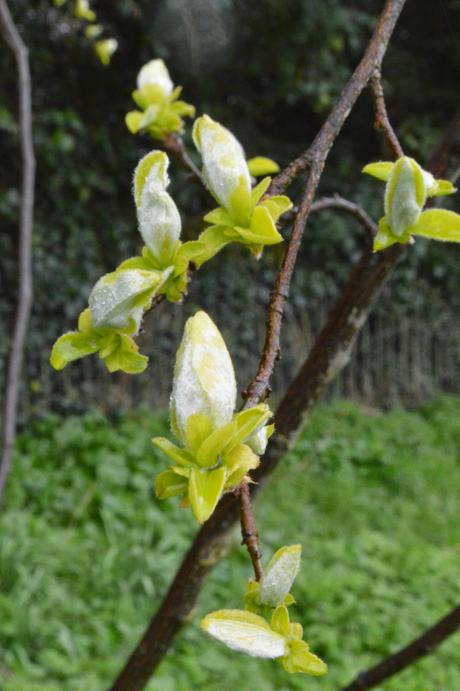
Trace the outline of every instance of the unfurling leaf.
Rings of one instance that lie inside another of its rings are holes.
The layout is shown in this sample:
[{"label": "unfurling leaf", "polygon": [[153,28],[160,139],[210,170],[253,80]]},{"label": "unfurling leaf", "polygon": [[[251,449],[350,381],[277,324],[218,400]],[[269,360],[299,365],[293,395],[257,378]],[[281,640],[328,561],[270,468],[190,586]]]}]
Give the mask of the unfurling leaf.
[{"label": "unfurling leaf", "polygon": [[178,248],[181,231],[181,221],[179,212],[173,200],[166,191],[169,181],[167,173],[169,162],[167,155],[159,150],[148,153],[139,163],[134,174],[134,189],[139,225],[139,231],[145,243],[160,267],[165,268],[172,264],[176,252]]},{"label": "unfurling leaf", "polygon": [[282,604],[286,595],[290,592],[291,587],[300,569],[301,551],[301,544],[280,548],[272,558],[265,571],[260,583],[260,602],[264,605],[276,606]]},{"label": "unfurling leaf", "polygon": [[[105,66],[109,65],[111,61],[112,56],[116,51],[118,47],[118,43],[116,39],[112,38],[108,38],[94,42],[94,49],[101,63]],[[87,27],[90,28],[95,28],[93,27]]]},{"label": "unfurling leaf", "polygon": [[273,659],[284,656],[286,650],[286,642],[284,637],[272,630],[268,623],[261,617],[252,613],[240,610],[220,610],[209,614],[202,620],[201,627],[210,635],[234,650],[243,652],[253,657]]},{"label": "unfurling leaf", "polygon": [[127,328],[133,319],[138,325],[145,307],[150,303],[156,288],[161,284],[161,273],[153,271],[145,271],[137,269],[120,270],[104,275],[96,284],[89,295],[89,305],[93,320],[94,327],[106,326],[121,329]]},{"label": "unfurling leaf", "polygon": [[301,625],[289,622],[289,614],[286,607],[280,606],[273,613],[270,624],[262,617],[251,612],[239,610],[221,610],[208,614],[201,622],[201,627],[211,636],[232,649],[256,657],[277,660],[288,673],[304,673],[317,676],[327,673],[327,665],[318,657],[310,652],[308,644],[302,640],[303,631]]}]

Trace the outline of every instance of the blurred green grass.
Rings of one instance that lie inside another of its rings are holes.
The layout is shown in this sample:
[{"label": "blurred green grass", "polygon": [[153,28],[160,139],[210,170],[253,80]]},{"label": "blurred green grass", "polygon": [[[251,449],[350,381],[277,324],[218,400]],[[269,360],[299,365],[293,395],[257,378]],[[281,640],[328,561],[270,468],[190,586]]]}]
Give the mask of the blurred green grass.
[{"label": "blurred green grass", "polygon": [[[237,534],[228,554],[210,576],[192,621],[184,630],[148,687],[151,691],[242,691],[316,688],[325,691],[337,690],[362,669],[411,639],[460,600],[460,522],[459,517],[460,473],[459,398],[443,396],[413,412],[397,410],[383,414],[340,402],[316,410],[295,449],[280,466],[255,507],[266,559],[282,544],[303,543],[303,566],[293,591],[298,603],[291,612],[302,624],[311,647],[329,663],[330,673],[322,679],[286,675],[274,662],[259,661],[234,653],[205,637],[197,626],[202,613],[224,607],[239,607],[251,568]],[[20,438],[5,508],[0,515],[0,689],[10,691],[99,691],[106,688],[134,645],[158,603],[195,529],[190,514],[171,500],[160,503],[152,498],[152,477],[166,463],[150,443],[150,438],[167,430],[166,416],[137,411],[111,421],[96,412],[65,419],[53,415],[36,422]],[[380,687],[386,691],[453,691],[460,688],[460,648],[458,634],[431,656]]]}]

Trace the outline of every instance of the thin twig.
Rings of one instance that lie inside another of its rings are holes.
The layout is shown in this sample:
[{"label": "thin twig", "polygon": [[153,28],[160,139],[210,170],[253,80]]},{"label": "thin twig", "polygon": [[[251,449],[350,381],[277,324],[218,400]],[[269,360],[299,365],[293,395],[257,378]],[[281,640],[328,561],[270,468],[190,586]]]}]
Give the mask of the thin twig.
[{"label": "thin twig", "polygon": [[242,537],[242,544],[245,544],[249,552],[254,570],[256,580],[260,582],[263,572],[261,560],[262,555],[259,546],[258,535],[251,500],[248,481],[241,483],[239,490],[240,508],[240,514]]},{"label": "thin twig", "polygon": [[430,654],[445,640],[460,629],[460,604],[434,625],[425,631],[410,643],[398,651],[392,654],[374,666],[359,674],[354,681],[342,689],[342,691],[366,691],[379,685],[387,679],[405,669],[423,657]]},{"label": "thin twig", "polygon": [[374,99],[375,123],[375,128],[383,134],[393,155],[397,159],[403,156],[403,151],[396,134],[390,122],[387,112],[382,84],[380,68],[378,66],[371,77],[370,84]]},{"label": "thin twig", "polygon": [[321,198],[314,202],[311,207],[311,213],[327,210],[336,210],[343,211],[356,219],[364,229],[371,241],[378,231],[377,225],[373,220],[361,206],[344,198],[336,194],[334,196]]},{"label": "thin twig", "polygon": [[182,138],[180,135],[174,134],[169,134],[163,138],[162,142],[165,149],[176,157],[179,162],[187,169],[205,186],[205,182],[201,172],[189,155]]},{"label": "thin twig", "polygon": [[0,24],[6,40],[14,54],[18,68],[19,102],[19,126],[22,161],[21,201],[19,227],[18,294],[13,334],[10,345],[3,402],[3,417],[2,450],[0,464],[0,503],[10,469],[16,435],[19,394],[26,336],[28,327],[33,296],[32,255],[32,244],[35,170],[35,162],[32,133],[32,107],[31,82],[27,47],[24,43],[15,24],[5,0],[0,0]]},{"label": "thin twig", "polygon": [[[257,374],[247,389],[245,407],[261,401],[268,391],[270,378],[279,350],[279,338],[282,314],[305,224],[309,214],[325,161],[343,125],[360,94],[367,84],[375,68],[380,65],[405,0],[387,0],[374,33],[361,61],[345,87],[334,108],[309,149],[291,164],[274,179],[269,192],[275,194],[285,188],[291,180],[310,164],[310,170],[305,190],[270,301],[266,339]],[[205,578],[214,563],[238,516],[239,503],[234,495],[227,494],[220,501],[214,513],[199,531],[175,577],[159,609],[133,652],[111,688],[112,691],[139,691],[144,688],[194,605]],[[261,464],[255,477],[260,478],[269,473],[286,449],[282,436],[279,444],[276,438],[268,449],[279,448],[280,453],[276,462]]]}]

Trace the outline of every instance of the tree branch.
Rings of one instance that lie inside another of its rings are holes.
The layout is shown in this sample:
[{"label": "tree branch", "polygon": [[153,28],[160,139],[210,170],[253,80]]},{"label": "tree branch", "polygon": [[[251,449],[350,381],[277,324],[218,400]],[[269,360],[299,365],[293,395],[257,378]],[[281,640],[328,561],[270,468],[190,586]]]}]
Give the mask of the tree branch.
[{"label": "tree branch", "polygon": [[348,685],[341,691],[366,691],[379,685],[387,679],[405,669],[423,657],[431,653],[447,638],[460,629],[460,604],[448,614],[410,643],[395,653],[389,656],[376,665],[361,673]]},{"label": "tree branch", "polygon": [[[361,92],[367,84],[375,68],[380,66],[396,22],[406,0],[387,0],[373,35],[363,57],[310,148],[274,179],[269,189],[270,195],[279,192],[309,164],[310,170],[305,189],[284,258],[271,295],[267,324],[267,334],[257,373],[245,392],[245,407],[250,407],[264,398],[269,390],[269,382],[279,350],[279,340],[282,316],[301,240],[325,162],[336,138]],[[230,534],[238,515],[238,502],[235,496],[230,494],[223,497],[212,516],[199,531],[175,577],[158,611],[112,687],[112,691],[136,691],[143,689],[193,607],[206,575],[212,567]],[[262,464],[254,476],[259,480],[266,476],[275,466],[287,448],[285,442],[290,436],[282,433],[275,442],[270,445],[271,461]]]},{"label": "tree branch", "polygon": [[32,244],[35,168],[35,160],[33,147],[32,128],[31,82],[28,55],[28,51],[11,16],[6,0],[0,0],[0,23],[5,39],[12,50],[16,60],[19,78],[19,126],[22,162],[21,203],[19,225],[18,293],[15,320],[6,373],[3,402],[2,450],[0,464],[0,503],[9,471],[16,437],[18,402],[25,343],[32,303],[33,282],[32,271]]},{"label": "tree branch", "polygon": [[260,582],[263,572],[261,560],[262,555],[259,547],[258,534],[254,517],[248,482],[243,482],[240,486],[239,491],[241,528],[242,536],[242,544],[246,545],[251,558],[256,580]]},{"label": "tree branch", "polygon": [[201,172],[190,157],[187,151],[182,138],[176,134],[169,134],[163,138],[162,143],[167,152],[175,156],[176,159],[187,169],[206,187],[204,179]]},{"label": "tree branch", "polygon": [[324,197],[314,202],[311,207],[311,213],[318,212],[325,210],[336,210],[343,211],[353,217],[359,222],[366,232],[369,238],[372,239],[376,235],[378,230],[377,225],[373,220],[361,206],[344,198],[336,194],[332,197]]},{"label": "tree branch", "polygon": [[395,132],[388,117],[381,78],[380,68],[376,68],[372,76],[370,83],[374,99],[375,121],[375,128],[383,134],[394,157],[397,159],[403,156],[403,151]]}]

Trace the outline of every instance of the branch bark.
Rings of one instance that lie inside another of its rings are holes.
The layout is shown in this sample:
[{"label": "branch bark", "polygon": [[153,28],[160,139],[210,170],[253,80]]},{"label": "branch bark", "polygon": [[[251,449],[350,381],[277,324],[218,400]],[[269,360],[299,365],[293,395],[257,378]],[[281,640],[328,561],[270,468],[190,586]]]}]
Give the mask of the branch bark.
[{"label": "branch bark", "polygon": [[259,546],[258,534],[255,521],[251,499],[249,483],[244,481],[240,487],[239,491],[240,507],[240,514],[242,538],[242,544],[246,544],[252,563],[256,580],[260,581],[263,575],[263,571],[261,559],[262,555]]},{"label": "branch bark", "polygon": [[377,224],[373,220],[361,206],[344,198],[336,194],[331,197],[324,197],[319,199],[312,204],[311,213],[327,210],[336,210],[345,212],[355,218],[362,226],[371,240],[377,234],[378,230]]},{"label": "branch bark", "polygon": [[383,133],[393,156],[397,159],[403,156],[403,151],[388,116],[385,102],[380,70],[378,67],[372,75],[370,83],[372,92],[374,97],[375,121],[375,128]]},{"label": "branch bark", "polygon": [[19,228],[18,294],[14,328],[11,342],[4,387],[3,410],[2,450],[0,464],[0,503],[2,498],[8,474],[10,469],[16,434],[19,392],[26,337],[32,304],[33,290],[32,263],[32,242],[35,172],[35,162],[32,133],[32,109],[31,82],[27,47],[24,43],[10,13],[6,0],[0,0],[0,25],[6,41],[14,53],[17,65],[19,78],[19,124],[22,164],[21,201]]},{"label": "branch bark", "polygon": [[376,665],[361,673],[348,685],[341,691],[366,691],[379,685],[387,679],[403,670],[423,657],[431,653],[446,639],[460,629],[460,605],[459,605],[406,646],[386,658]]},{"label": "branch bark", "polygon": [[[308,218],[326,159],[342,127],[361,92],[365,88],[375,69],[379,68],[405,0],[387,0],[374,32],[363,57],[344,89],[336,104],[309,149],[297,159],[273,180],[269,193],[274,194],[284,189],[292,179],[309,165],[310,169],[305,189],[294,224],[290,240],[271,296],[267,324],[267,334],[257,373],[245,392],[245,408],[262,400],[269,392],[269,382],[279,350],[279,339],[283,311],[304,229]],[[137,691],[144,688],[175,636],[193,608],[205,578],[220,554],[238,517],[238,499],[230,494],[223,497],[213,515],[199,531],[175,577],[160,607],[111,689],[115,691]],[[260,481],[271,472],[287,449],[293,428],[283,413],[287,406],[285,396],[280,418],[284,425],[254,477]],[[353,272],[349,292],[352,296],[359,293],[359,287],[353,285],[360,275]],[[369,277],[368,286],[371,291],[375,284],[380,285],[379,281]],[[368,250],[361,264],[370,259]],[[378,278],[386,276],[386,272],[377,272]],[[302,419],[301,410],[295,419]],[[253,485],[251,495],[259,485]],[[319,396],[319,387],[314,388]]]}]

